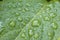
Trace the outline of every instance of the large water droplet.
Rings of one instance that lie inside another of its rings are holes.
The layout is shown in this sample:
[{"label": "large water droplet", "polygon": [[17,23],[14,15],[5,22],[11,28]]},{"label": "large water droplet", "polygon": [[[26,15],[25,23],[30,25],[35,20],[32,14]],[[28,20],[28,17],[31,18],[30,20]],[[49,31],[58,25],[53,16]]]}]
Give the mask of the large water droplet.
[{"label": "large water droplet", "polygon": [[37,20],[35,20],[32,22],[32,26],[36,26],[35,27],[39,26],[39,21]]},{"label": "large water droplet", "polygon": [[53,18],[57,16],[55,13],[51,13],[50,16],[51,17]]},{"label": "large water droplet", "polygon": [[54,32],[48,32],[48,35],[50,40],[53,39],[53,38],[55,34]]},{"label": "large water droplet", "polygon": [[58,27],[57,23],[52,23],[53,30],[54,28],[56,30]]}]

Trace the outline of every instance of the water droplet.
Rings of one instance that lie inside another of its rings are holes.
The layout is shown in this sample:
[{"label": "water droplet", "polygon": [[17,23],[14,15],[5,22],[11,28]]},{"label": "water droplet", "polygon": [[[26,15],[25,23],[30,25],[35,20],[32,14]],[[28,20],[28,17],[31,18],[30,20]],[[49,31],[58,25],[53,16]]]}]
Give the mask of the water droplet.
[{"label": "water droplet", "polygon": [[49,39],[52,39],[54,37],[55,33],[53,32],[48,32]]},{"label": "water droplet", "polygon": [[22,12],[26,12],[25,8],[24,10],[23,8]]},{"label": "water droplet", "polygon": [[39,21],[38,20],[34,20],[32,24],[32,25],[36,27],[37,26],[39,26]]},{"label": "water droplet", "polygon": [[29,10],[28,8],[25,8],[21,11],[24,12],[25,12]]},{"label": "water droplet", "polygon": [[51,17],[53,18],[57,16],[55,13],[51,13],[50,16]]},{"label": "water droplet", "polygon": [[42,18],[42,15],[40,15],[40,18]]},{"label": "water droplet", "polygon": [[31,5],[28,3],[25,5],[29,7]]},{"label": "water droplet", "polygon": [[11,5],[7,6],[10,8],[11,8]]},{"label": "water droplet", "polygon": [[23,19],[20,17],[18,17],[18,19],[21,23]]},{"label": "water droplet", "polygon": [[26,8],[24,9],[27,11],[30,9]]},{"label": "water droplet", "polygon": [[19,3],[17,3],[17,5],[22,5]]},{"label": "water droplet", "polygon": [[60,37],[58,37],[57,40],[60,40]]},{"label": "water droplet", "polygon": [[33,35],[33,31],[31,30],[29,30],[29,35],[32,36]]},{"label": "water droplet", "polygon": [[56,30],[58,27],[57,23],[52,23],[53,30],[54,28]]},{"label": "water droplet", "polygon": [[43,6],[43,4],[39,2],[38,4],[42,6]]},{"label": "water droplet", "polygon": [[18,16],[21,14],[17,13],[15,14]]},{"label": "water droplet", "polygon": [[23,32],[21,36],[24,38],[25,38],[25,34]]},{"label": "water droplet", "polygon": [[51,36],[51,33],[48,33],[48,36]]},{"label": "water droplet", "polygon": [[49,17],[47,17],[43,18],[47,21],[49,21]]},{"label": "water droplet", "polygon": [[14,27],[16,24],[14,21],[11,21],[10,24],[10,26]]},{"label": "water droplet", "polygon": [[35,34],[34,37],[37,38],[38,38],[38,34]]}]

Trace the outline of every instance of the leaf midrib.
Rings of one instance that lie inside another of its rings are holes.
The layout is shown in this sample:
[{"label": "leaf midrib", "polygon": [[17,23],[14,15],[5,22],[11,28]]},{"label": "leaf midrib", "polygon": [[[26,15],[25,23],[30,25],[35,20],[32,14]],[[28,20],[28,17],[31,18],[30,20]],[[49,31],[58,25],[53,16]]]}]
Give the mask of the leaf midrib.
[{"label": "leaf midrib", "polygon": [[26,25],[17,36],[15,39],[16,40],[17,38],[18,36],[19,38],[20,33],[21,33],[26,26],[27,28],[29,24],[33,21],[36,16],[40,14],[41,10],[42,12],[43,10],[46,6],[45,4],[36,14],[36,15],[33,16],[33,17]]}]

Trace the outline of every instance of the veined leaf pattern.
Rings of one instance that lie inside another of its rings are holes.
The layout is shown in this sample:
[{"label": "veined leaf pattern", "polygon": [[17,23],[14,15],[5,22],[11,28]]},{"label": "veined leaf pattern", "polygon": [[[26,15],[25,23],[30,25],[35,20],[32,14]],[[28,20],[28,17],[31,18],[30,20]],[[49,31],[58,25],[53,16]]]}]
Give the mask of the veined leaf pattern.
[{"label": "veined leaf pattern", "polygon": [[60,12],[59,14],[60,10],[60,4],[59,0],[50,0],[52,1],[44,0],[4,0],[0,2],[0,40],[60,40],[60,31],[59,33],[60,29],[60,26],[59,28],[60,25],[59,26],[60,23]]}]

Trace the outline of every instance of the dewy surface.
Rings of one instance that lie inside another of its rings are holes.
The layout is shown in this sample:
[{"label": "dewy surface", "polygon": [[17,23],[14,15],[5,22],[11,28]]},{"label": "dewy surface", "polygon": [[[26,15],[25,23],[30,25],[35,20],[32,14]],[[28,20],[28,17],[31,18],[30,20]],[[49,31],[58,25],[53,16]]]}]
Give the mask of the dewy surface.
[{"label": "dewy surface", "polygon": [[0,40],[60,40],[60,1],[58,0],[2,0],[4,1],[0,1]]}]

